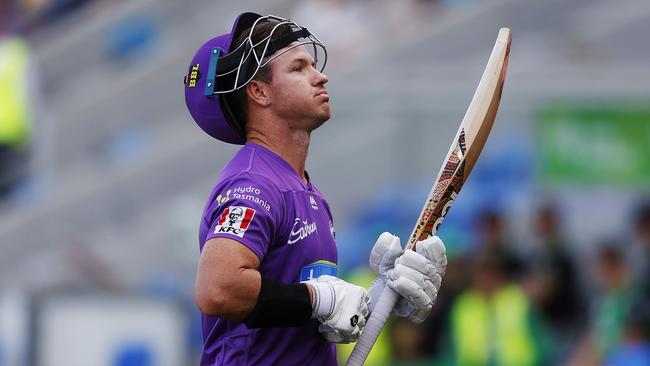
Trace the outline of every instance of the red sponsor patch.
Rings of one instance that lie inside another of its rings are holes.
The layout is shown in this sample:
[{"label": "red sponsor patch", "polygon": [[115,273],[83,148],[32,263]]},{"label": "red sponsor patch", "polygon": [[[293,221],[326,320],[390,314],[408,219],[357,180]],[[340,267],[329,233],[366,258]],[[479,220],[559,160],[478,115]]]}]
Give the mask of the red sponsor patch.
[{"label": "red sponsor patch", "polygon": [[256,212],[254,209],[242,206],[230,206],[225,208],[218,220],[214,232],[215,234],[220,233],[227,233],[242,237],[252,221]]}]

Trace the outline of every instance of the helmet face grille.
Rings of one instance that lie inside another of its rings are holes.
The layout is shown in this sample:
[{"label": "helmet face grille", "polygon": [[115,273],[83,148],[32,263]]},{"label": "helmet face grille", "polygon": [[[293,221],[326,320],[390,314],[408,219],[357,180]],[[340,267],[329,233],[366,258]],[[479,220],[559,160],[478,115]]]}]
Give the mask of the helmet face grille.
[{"label": "helmet face grille", "polygon": [[[248,35],[241,44],[217,61],[219,65],[216,69],[216,87],[213,91],[214,94],[229,93],[243,87],[253,80],[261,68],[267,65],[273,60],[288,51],[296,47],[305,46],[310,50],[321,72],[325,69],[327,58],[327,53],[325,45],[305,28],[290,20],[269,15],[257,19],[250,28]],[[263,22],[271,22],[275,23],[268,35],[255,43],[254,38],[256,27]],[[322,56],[322,63],[319,57],[319,48]]]}]

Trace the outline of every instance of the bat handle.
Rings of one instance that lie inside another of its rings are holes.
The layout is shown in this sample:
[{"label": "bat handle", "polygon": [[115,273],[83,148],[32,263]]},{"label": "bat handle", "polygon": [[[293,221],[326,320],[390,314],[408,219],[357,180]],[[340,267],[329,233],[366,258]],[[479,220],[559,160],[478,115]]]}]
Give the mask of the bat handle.
[{"label": "bat handle", "polygon": [[369,319],[346,364],[348,366],[362,366],[369,354],[380,333],[388,318],[396,304],[399,297],[397,293],[387,286],[382,292]]}]

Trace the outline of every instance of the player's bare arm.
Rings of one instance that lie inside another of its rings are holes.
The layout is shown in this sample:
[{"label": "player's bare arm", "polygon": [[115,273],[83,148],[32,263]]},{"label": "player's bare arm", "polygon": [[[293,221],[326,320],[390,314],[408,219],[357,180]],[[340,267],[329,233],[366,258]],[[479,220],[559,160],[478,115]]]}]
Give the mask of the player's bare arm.
[{"label": "player's bare arm", "polygon": [[196,304],[202,312],[208,315],[222,317],[230,320],[243,321],[255,306],[259,295],[261,283],[261,276],[257,269],[260,263],[259,258],[248,248],[235,240],[224,238],[214,238],[207,241],[200,256],[196,278]]},{"label": "player's bare arm", "polygon": [[[207,241],[200,256],[196,279],[196,301],[199,308],[204,314],[242,322],[248,319],[259,301],[262,277],[258,270],[260,262],[256,254],[237,241],[226,238],[215,238]],[[331,342],[346,343],[357,339],[367,316],[369,297],[364,289],[334,278],[327,279],[323,278],[320,282],[306,283],[302,285],[308,290],[310,302],[312,306],[312,317],[320,319],[332,331],[327,334],[337,334],[331,337]],[[352,325],[350,319],[356,319]]]}]

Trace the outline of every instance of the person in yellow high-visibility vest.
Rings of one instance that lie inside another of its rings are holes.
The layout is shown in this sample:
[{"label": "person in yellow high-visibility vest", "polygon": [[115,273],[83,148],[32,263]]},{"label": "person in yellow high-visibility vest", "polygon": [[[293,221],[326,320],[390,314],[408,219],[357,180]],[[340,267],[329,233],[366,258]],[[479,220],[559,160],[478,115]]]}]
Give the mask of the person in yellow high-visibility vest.
[{"label": "person in yellow high-visibility vest", "polygon": [[475,365],[523,366],[544,364],[545,355],[542,350],[546,344],[542,330],[537,323],[531,303],[527,295],[519,285],[506,279],[503,259],[492,255],[480,255],[475,264],[474,281],[473,287],[460,294],[452,305],[450,323],[455,364],[464,366]]},{"label": "person in yellow high-visibility vest", "polygon": [[31,142],[33,115],[32,104],[33,81],[30,52],[28,44],[19,37],[8,35],[2,28],[0,23],[0,196],[4,195],[17,182],[26,174],[29,153]]}]

